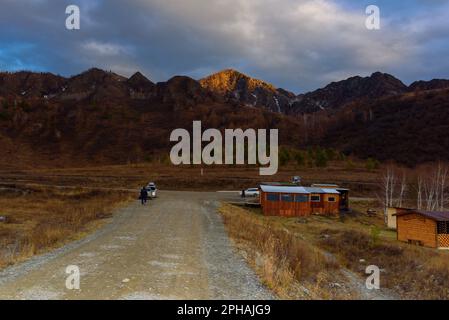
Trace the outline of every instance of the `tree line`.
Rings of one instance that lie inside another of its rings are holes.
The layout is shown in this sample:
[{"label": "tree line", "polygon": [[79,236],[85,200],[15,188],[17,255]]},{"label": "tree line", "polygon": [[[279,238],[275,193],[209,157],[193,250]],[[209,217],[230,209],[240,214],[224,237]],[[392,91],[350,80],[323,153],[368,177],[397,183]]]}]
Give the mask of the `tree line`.
[{"label": "tree line", "polygon": [[419,210],[434,211],[445,211],[449,202],[448,183],[449,165],[443,162],[439,162],[434,164],[428,164],[419,166],[414,169],[402,168],[392,165],[388,165],[383,172],[380,183],[381,189],[381,195],[379,196],[385,209],[385,215],[387,207],[400,207],[415,208]]}]

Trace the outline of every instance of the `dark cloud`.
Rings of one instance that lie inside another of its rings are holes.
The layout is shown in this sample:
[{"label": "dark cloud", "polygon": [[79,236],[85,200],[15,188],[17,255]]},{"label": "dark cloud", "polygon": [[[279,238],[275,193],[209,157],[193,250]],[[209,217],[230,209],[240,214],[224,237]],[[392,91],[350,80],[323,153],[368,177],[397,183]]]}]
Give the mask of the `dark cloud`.
[{"label": "dark cloud", "polygon": [[[392,73],[407,82],[420,78],[449,77],[449,65],[446,58],[449,50],[448,30],[449,8],[448,1],[426,2],[425,11],[423,2],[416,0],[402,6],[381,0],[382,30],[369,32],[364,26],[364,4],[355,5],[349,1],[313,0],[144,0],[121,1],[117,0],[52,1],[48,0],[3,0],[0,15],[0,68],[8,70],[28,69],[49,71],[66,75],[75,74],[90,67],[95,66],[127,75],[139,70],[155,81],[163,81],[176,74],[185,74],[198,78],[223,68],[235,68],[296,92],[313,89],[333,81],[357,74],[366,75],[378,70]],[[70,3],[81,7],[81,31],[65,30],[65,9]]]}]

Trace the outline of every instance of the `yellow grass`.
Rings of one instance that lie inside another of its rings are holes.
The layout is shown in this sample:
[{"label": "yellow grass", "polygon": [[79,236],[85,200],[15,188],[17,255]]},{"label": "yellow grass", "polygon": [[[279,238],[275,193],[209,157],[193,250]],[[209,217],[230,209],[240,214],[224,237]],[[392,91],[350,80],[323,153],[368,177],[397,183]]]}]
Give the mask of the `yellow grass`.
[{"label": "yellow grass", "polygon": [[[229,234],[237,242],[251,246],[255,252],[266,253],[268,267],[257,272],[280,297],[295,297],[294,293],[288,293],[289,287],[284,285],[293,279],[302,283],[311,277],[318,287],[311,292],[319,292],[321,298],[335,297],[342,298],[338,294],[326,293],[329,270],[346,268],[359,275],[361,280],[366,279],[365,268],[369,265],[377,265],[381,270],[381,287],[403,299],[449,299],[449,252],[413,246],[397,241],[395,231],[388,230],[384,225],[381,211],[376,217],[368,217],[364,212],[367,207],[375,207],[375,203],[352,202],[352,206],[356,209],[354,213],[339,217],[312,216],[307,218],[264,217],[258,209],[248,209],[225,204],[222,211]],[[295,269],[295,263],[291,252],[282,249],[292,239],[301,239],[296,246],[300,247],[294,254],[303,258],[296,260],[304,263]],[[327,252],[336,258],[333,264],[328,264],[319,258],[310,258],[323,252]],[[277,242],[275,248],[271,247],[270,238],[259,236],[264,233],[273,234]],[[340,278],[341,284],[346,280]],[[260,232],[259,227],[266,230]]]},{"label": "yellow grass", "polygon": [[274,291],[279,298],[286,299],[336,299],[351,298],[351,293],[334,290],[330,287],[331,283],[337,281],[341,278],[337,266],[332,259],[327,258],[319,249],[311,245],[286,229],[279,228],[273,221],[262,219],[256,214],[242,208],[224,203],[220,209],[227,230],[232,239],[245,255],[247,260],[254,268],[264,284]]},{"label": "yellow grass", "polygon": [[68,190],[51,187],[17,188],[3,190],[0,196],[0,215],[6,217],[6,222],[0,223],[0,268],[23,260],[35,254],[40,253],[74,239],[96,227],[102,221],[111,216],[113,211],[117,206],[125,204],[130,198],[130,193],[124,192],[117,192],[89,190],[78,188]]},{"label": "yellow grass", "polygon": [[253,186],[257,186],[260,182],[273,181],[291,181],[293,176],[301,175],[304,184],[319,183],[337,183],[351,189],[351,195],[367,195],[378,189],[378,183],[379,169],[372,171],[365,169],[363,163],[358,163],[354,168],[348,169],[343,162],[331,162],[327,168],[318,168],[300,167],[292,165],[281,167],[276,175],[260,177],[258,167],[241,165],[234,166],[218,165],[213,166],[185,165],[176,166],[168,164],[145,163],[91,167],[50,169],[39,169],[8,171],[1,172],[0,182],[19,183],[25,182],[30,183],[76,186],[125,188],[134,188],[145,185],[151,180],[155,181],[161,189],[190,190],[239,190]]}]

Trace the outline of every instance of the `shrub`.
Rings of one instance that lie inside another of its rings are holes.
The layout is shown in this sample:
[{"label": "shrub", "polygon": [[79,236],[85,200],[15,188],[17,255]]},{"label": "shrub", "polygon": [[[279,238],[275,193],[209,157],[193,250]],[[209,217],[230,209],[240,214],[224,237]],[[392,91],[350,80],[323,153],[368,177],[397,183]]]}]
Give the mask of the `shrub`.
[{"label": "shrub", "polygon": [[328,160],[331,161],[335,160],[337,155],[337,152],[333,149],[330,148],[325,150],[326,154]]},{"label": "shrub", "polygon": [[2,103],[2,108],[4,109],[8,109],[9,108],[9,104],[7,100],[3,100]]},{"label": "shrub", "polygon": [[328,162],[328,158],[326,153],[324,150],[320,149],[318,149],[315,154],[315,165],[318,167],[326,167]]},{"label": "shrub", "polygon": [[291,157],[289,151],[285,148],[280,148],[279,155],[279,162],[281,166],[285,166],[291,159]]},{"label": "shrub", "polygon": [[12,119],[12,114],[9,112],[5,110],[1,110],[3,111],[0,111],[0,121],[8,121]]},{"label": "shrub", "polygon": [[380,164],[378,160],[372,158],[368,158],[365,166],[367,170],[372,171],[379,168]]},{"label": "shrub", "polygon": [[351,170],[355,168],[355,164],[354,163],[351,159],[347,159],[346,162],[346,169]]},{"label": "shrub", "polygon": [[373,226],[371,229],[371,234],[370,232],[371,238],[371,245],[374,246],[378,245],[380,238],[380,234],[381,230],[377,226]]},{"label": "shrub", "polygon": [[144,160],[146,162],[147,162],[151,163],[153,160],[153,159],[152,155],[145,155]]},{"label": "shrub", "polygon": [[294,157],[294,159],[297,165],[299,166],[303,166],[305,163],[305,158],[302,152],[300,151],[296,151]]},{"label": "shrub", "polygon": [[24,112],[28,113],[32,111],[32,108],[26,101],[22,100],[19,104],[19,108],[21,108]]}]

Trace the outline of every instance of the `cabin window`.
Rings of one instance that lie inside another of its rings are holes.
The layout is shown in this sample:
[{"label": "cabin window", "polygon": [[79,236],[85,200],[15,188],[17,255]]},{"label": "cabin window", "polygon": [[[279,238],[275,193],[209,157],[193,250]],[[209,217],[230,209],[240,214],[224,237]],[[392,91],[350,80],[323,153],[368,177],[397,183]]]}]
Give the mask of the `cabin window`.
[{"label": "cabin window", "polygon": [[275,202],[279,201],[279,194],[276,194],[271,193],[267,194],[267,201],[271,201]]},{"label": "cabin window", "polygon": [[295,202],[308,202],[308,196],[306,195],[296,195],[295,198]]},{"label": "cabin window", "polygon": [[336,200],[336,198],[334,197],[328,197],[328,202],[335,202]]},{"label": "cabin window", "polygon": [[311,197],[311,201],[314,202],[320,202],[321,198],[320,195],[312,195]]},{"label": "cabin window", "polygon": [[281,196],[281,200],[284,202],[293,202],[293,196],[290,194],[282,194]]},{"label": "cabin window", "polygon": [[437,233],[440,234],[448,234],[449,232],[449,222],[442,221],[437,223]]}]

